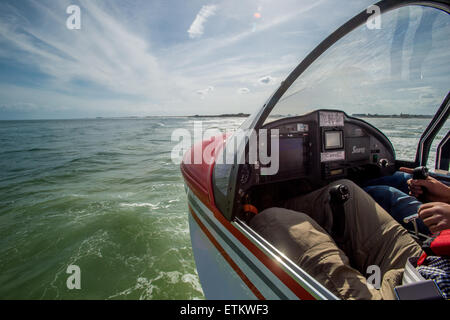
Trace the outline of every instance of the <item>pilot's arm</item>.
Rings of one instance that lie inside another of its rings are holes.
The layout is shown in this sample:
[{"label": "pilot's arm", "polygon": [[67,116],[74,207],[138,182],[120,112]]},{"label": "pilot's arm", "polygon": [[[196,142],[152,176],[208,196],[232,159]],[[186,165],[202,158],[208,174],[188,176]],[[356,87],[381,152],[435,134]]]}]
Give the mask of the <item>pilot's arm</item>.
[{"label": "pilot's arm", "polygon": [[434,202],[443,202],[449,204],[450,202],[450,188],[441,182],[434,178],[429,176],[424,180],[415,180],[411,179],[407,182],[410,190],[410,194],[416,197],[422,196],[423,192],[423,188],[427,189],[425,195],[426,200]]},{"label": "pilot's arm", "polygon": [[[424,194],[423,188],[426,188],[425,199],[430,202],[442,202],[450,204],[450,188],[441,182],[434,178],[430,176],[426,177],[428,178],[421,180],[420,178],[419,180],[409,179],[407,182],[410,191],[410,195],[414,196],[417,198]],[[413,174],[413,169],[407,168],[401,168],[400,170],[406,173]]]},{"label": "pilot's arm", "polygon": [[424,194],[424,189],[426,189],[425,198],[430,202],[422,205],[418,210],[418,214],[432,234],[446,229],[450,229],[450,188],[436,179],[430,176],[425,179],[423,180],[417,180],[411,179],[407,181],[411,196],[412,195],[418,197]]}]

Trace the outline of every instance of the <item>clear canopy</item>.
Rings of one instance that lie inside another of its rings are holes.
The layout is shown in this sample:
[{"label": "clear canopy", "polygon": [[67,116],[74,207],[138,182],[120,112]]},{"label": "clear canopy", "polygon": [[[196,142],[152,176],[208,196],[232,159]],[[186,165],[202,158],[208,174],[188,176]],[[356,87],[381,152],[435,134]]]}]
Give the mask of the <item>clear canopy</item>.
[{"label": "clear canopy", "polygon": [[[449,91],[450,77],[450,15],[438,9],[414,5],[393,10],[380,16],[380,25],[374,27],[373,23],[364,24],[351,32],[338,41],[315,61],[293,84],[285,93],[270,114],[265,123],[281,118],[304,114],[319,109],[336,109],[372,122],[393,140],[394,147],[398,150],[410,149],[415,151],[420,135],[426,127]],[[396,145],[397,126],[406,126],[401,134],[405,138],[412,137],[405,147],[405,140],[401,140],[403,145]],[[410,119],[402,122],[398,119]]]}]

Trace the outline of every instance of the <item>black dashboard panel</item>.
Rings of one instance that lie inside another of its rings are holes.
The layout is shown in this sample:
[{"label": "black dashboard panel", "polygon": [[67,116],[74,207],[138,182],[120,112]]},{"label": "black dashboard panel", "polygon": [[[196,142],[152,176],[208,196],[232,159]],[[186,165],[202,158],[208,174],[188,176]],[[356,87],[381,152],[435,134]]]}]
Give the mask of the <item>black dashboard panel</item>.
[{"label": "black dashboard panel", "polygon": [[[303,179],[318,187],[329,183],[334,180],[346,178],[359,182],[372,177],[392,174],[395,170],[395,155],[392,145],[385,135],[368,123],[360,119],[347,116],[344,112],[332,110],[318,110],[306,115],[280,119],[267,124],[263,127],[273,134],[277,129],[279,136],[279,171],[273,175],[261,175],[260,164],[251,164],[243,171],[252,173],[241,187],[242,193],[251,186],[297,179]],[[272,149],[271,153],[276,154],[277,150]]]}]

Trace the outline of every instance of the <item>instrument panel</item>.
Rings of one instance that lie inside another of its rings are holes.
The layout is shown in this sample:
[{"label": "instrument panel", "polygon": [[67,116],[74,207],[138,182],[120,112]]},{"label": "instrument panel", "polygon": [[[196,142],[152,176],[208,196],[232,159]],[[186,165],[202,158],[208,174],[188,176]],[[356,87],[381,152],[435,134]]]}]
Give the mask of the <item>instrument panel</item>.
[{"label": "instrument panel", "polygon": [[278,149],[274,146],[269,147],[272,157],[278,155],[278,163],[279,167],[277,173],[272,175],[262,175],[259,163],[246,165],[247,167],[241,169],[240,183],[241,187],[295,179],[306,179],[318,185],[325,185],[334,180],[345,178],[357,178],[364,179],[364,175],[370,173],[380,176],[391,174],[395,171],[395,152],[388,138],[379,130],[363,120],[347,116],[344,112],[332,110],[319,110],[303,116],[285,118],[268,123],[262,128],[268,130],[271,136],[278,134],[279,140]]}]

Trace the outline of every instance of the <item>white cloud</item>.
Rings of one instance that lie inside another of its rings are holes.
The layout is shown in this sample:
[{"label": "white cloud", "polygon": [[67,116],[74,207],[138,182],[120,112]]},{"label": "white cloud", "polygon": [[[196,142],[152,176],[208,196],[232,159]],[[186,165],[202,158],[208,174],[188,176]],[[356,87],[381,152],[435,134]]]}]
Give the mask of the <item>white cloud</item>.
[{"label": "white cloud", "polygon": [[65,28],[64,14],[55,17],[53,11],[36,2],[36,10],[49,21],[49,26],[60,26],[53,31],[46,28],[37,28],[32,25],[23,25],[19,28],[13,24],[9,25],[4,24],[0,25],[0,34],[6,42],[19,51],[16,58],[22,62],[39,67],[41,71],[55,79],[55,86],[64,89],[72,80],[80,80],[96,84],[113,92],[124,94],[147,96],[149,86],[155,89],[152,94],[163,92],[164,87],[161,83],[165,76],[159,66],[158,59],[149,52],[149,45],[143,39],[128,31],[123,24],[90,1],[82,1],[84,12],[89,12],[90,19],[86,23],[81,25],[81,30],[70,31]]},{"label": "white cloud", "polygon": [[199,98],[203,99],[205,98],[205,96],[214,91],[214,87],[210,86],[204,89],[198,90],[197,91],[196,93],[201,97]]},{"label": "white cloud", "polygon": [[35,103],[27,102],[15,102],[11,104],[0,104],[0,110],[4,110],[9,111],[7,110],[25,111],[36,110],[39,108]]},{"label": "white cloud", "polygon": [[215,15],[217,9],[217,5],[204,5],[199,12],[196,17],[194,21],[187,32],[189,33],[189,37],[192,38],[198,38],[202,36],[204,32],[204,25],[209,17]]},{"label": "white cloud", "polygon": [[250,93],[250,90],[247,88],[241,88],[236,91],[240,94],[246,94]]},{"label": "white cloud", "polygon": [[276,79],[269,75],[267,76],[265,76],[259,79],[258,78],[258,83],[264,85],[269,85],[274,83]]}]

